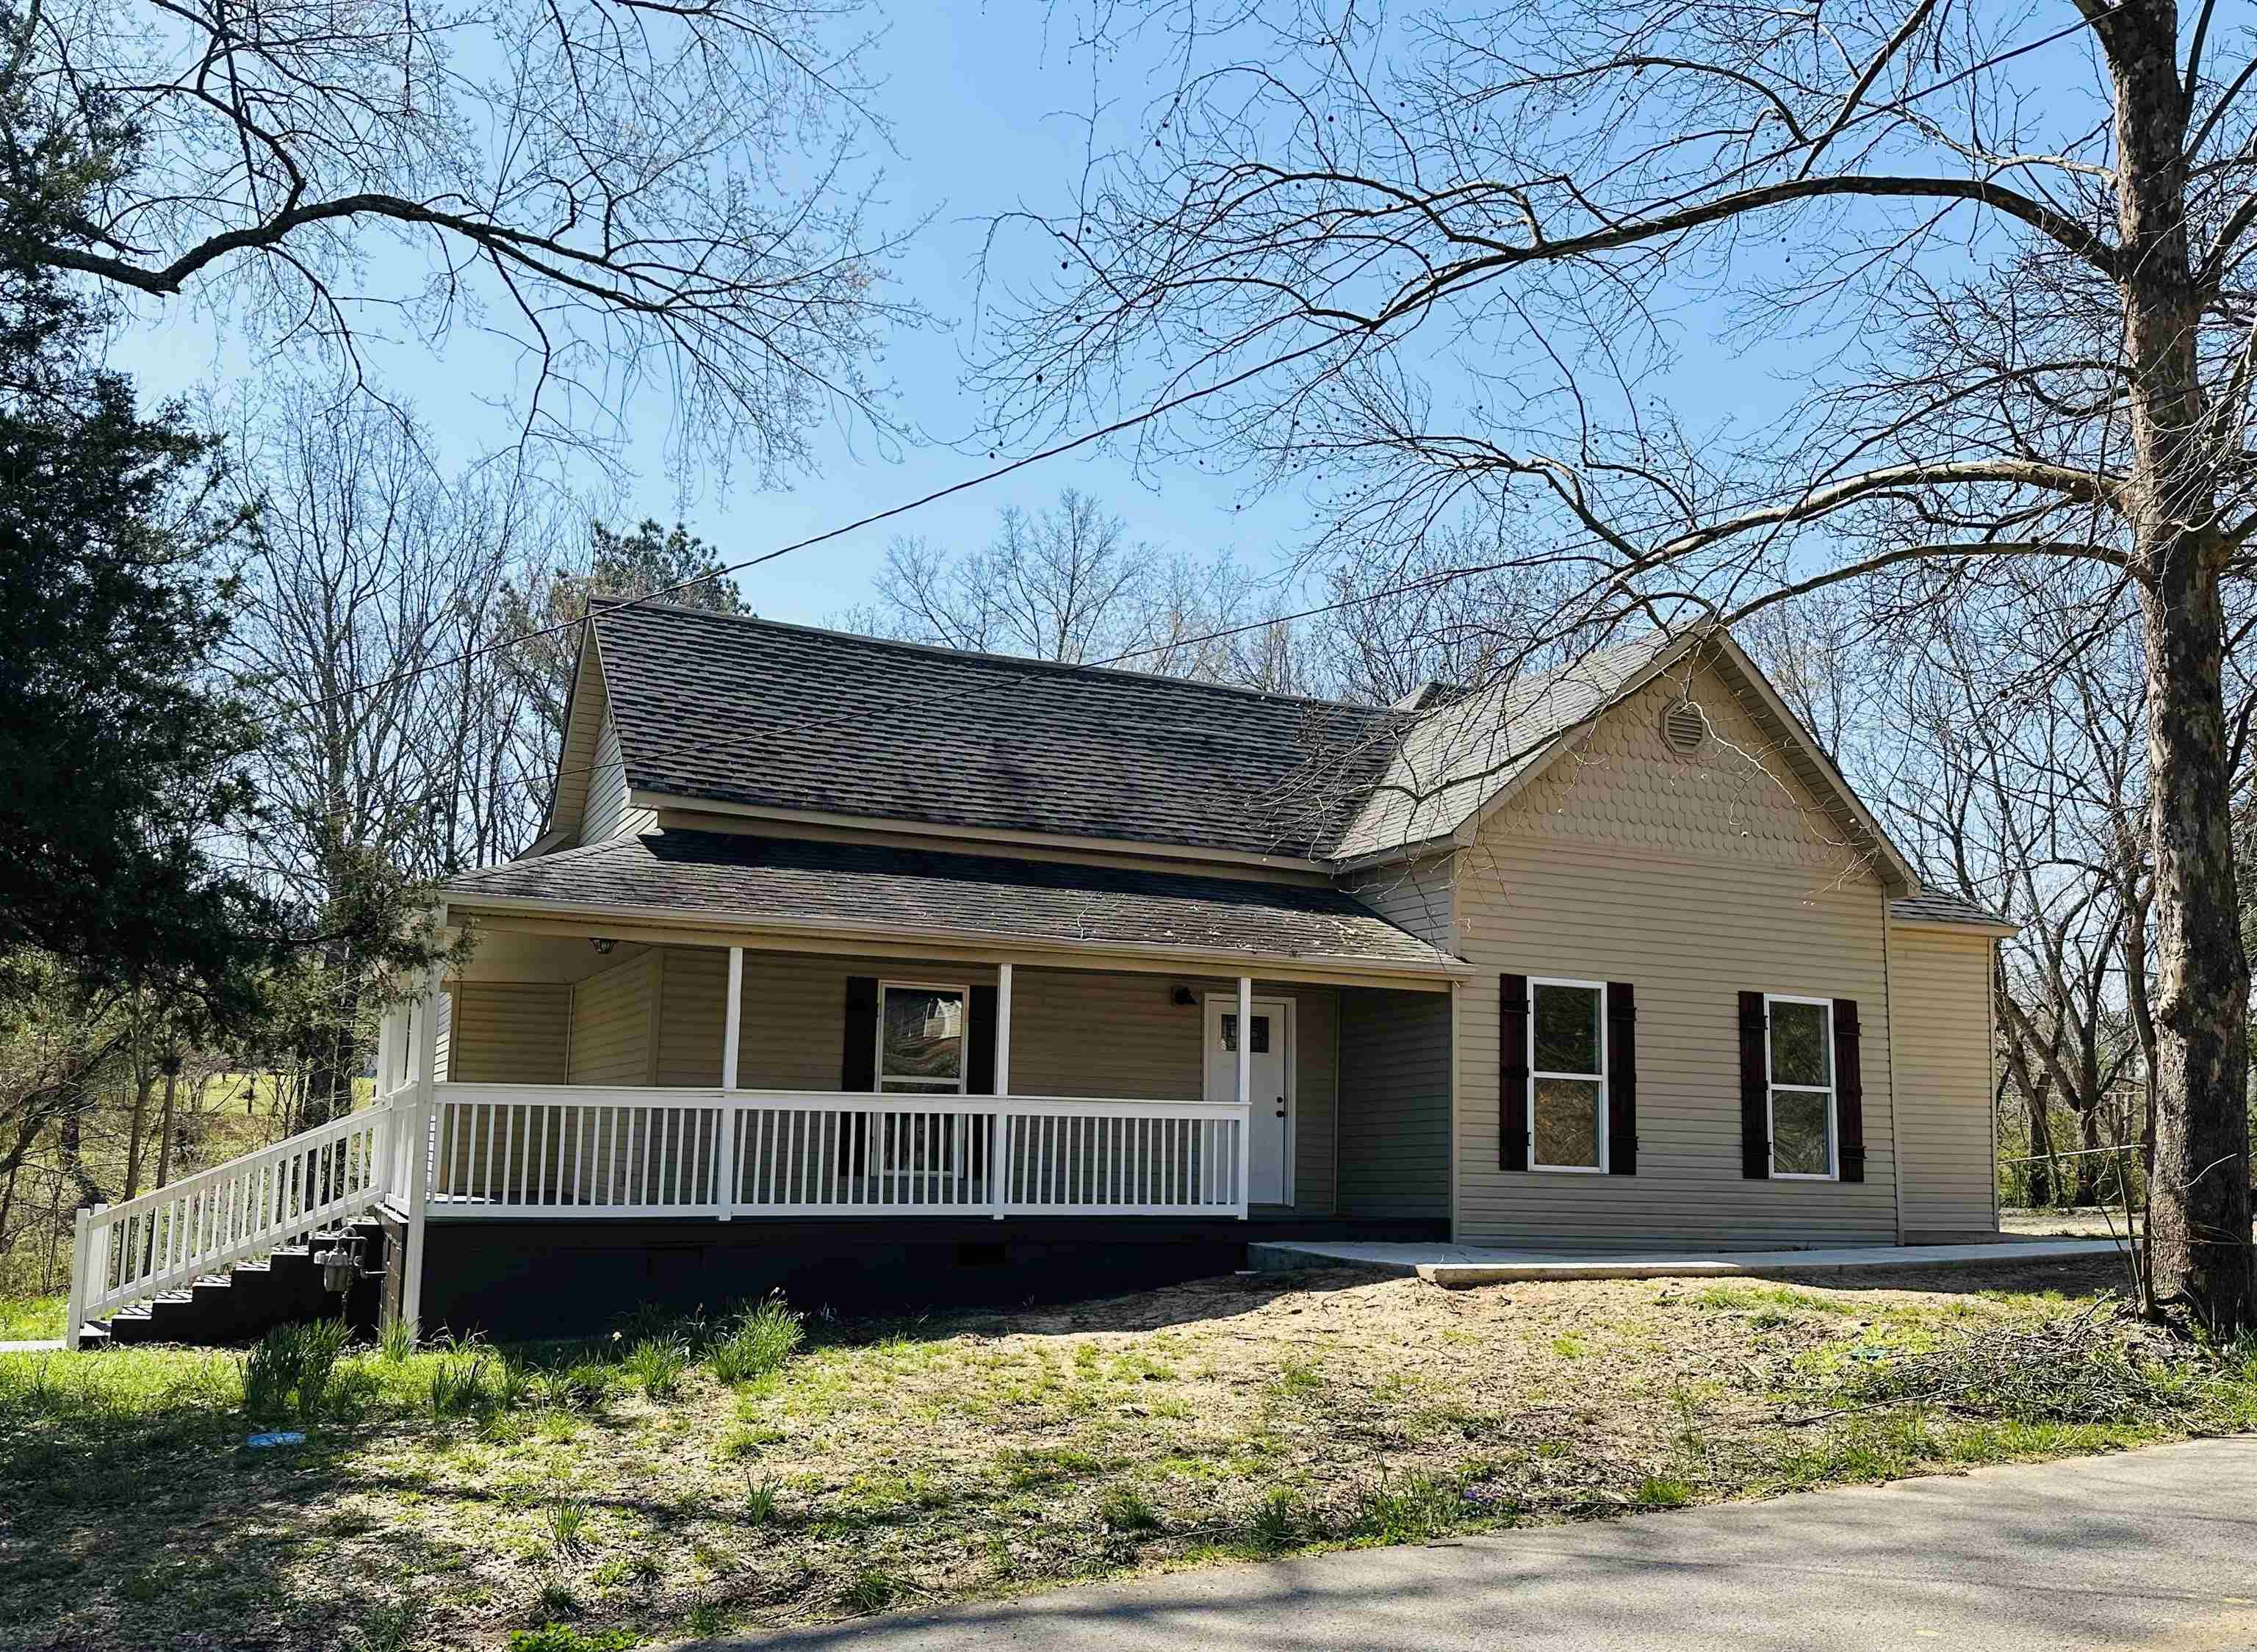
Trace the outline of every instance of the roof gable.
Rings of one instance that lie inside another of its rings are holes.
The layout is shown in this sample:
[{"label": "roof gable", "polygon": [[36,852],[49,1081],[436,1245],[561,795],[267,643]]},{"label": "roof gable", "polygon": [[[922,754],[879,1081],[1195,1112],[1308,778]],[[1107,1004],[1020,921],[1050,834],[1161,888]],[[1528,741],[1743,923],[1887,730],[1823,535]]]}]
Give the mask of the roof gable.
[{"label": "roof gable", "polygon": [[593,627],[583,627],[572,684],[567,698],[564,725],[544,824],[532,852],[577,839],[582,826],[610,697]]},{"label": "roof gable", "polygon": [[1542,778],[1603,719],[1617,714],[1664,674],[1680,668],[1713,672],[1724,680],[1737,710],[1751,719],[1784,773],[1773,777],[1802,790],[1872,862],[1880,883],[1893,893],[1918,888],[1917,873],[1849,787],[1847,780],[1750,658],[1724,630],[1705,624],[1673,633],[1657,632],[1596,652],[1556,673],[1506,680],[1423,717],[1396,751],[1386,772],[1344,834],[1334,853],[1341,860],[1384,859],[1433,845],[1438,840],[1468,841],[1478,826]]},{"label": "roof gable", "polygon": [[1894,893],[1917,888],[1917,878],[1827,757],[1730,634],[1708,625],[1598,649],[1563,671],[1417,695],[1423,710],[1303,699],[1167,677],[941,649],[644,601],[596,606],[582,651],[547,843],[570,840],[584,808],[597,737],[607,708],[618,736],[626,786],[654,796],[771,811],[1126,842],[1323,862],[1378,860],[1460,840],[1556,762],[1578,737],[1688,654],[1724,674],[1794,778],[1847,832],[1871,850],[1882,883]]}]

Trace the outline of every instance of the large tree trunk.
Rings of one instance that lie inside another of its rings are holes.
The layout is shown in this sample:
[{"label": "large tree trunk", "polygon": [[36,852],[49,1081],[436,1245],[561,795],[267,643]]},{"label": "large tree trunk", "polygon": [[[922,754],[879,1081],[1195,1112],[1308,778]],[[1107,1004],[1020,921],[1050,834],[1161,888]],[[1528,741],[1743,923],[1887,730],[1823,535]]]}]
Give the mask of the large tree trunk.
[{"label": "large tree trunk", "polygon": [[2159,1],[2112,10],[2098,25],[2115,80],[2118,187],[2133,459],[2129,498],[2148,672],[2147,746],[2154,858],[2157,1122],[2150,1218],[2152,1276],[2158,1307],[2181,1307],[2218,1332],[2257,1324],[2252,1263],[2247,1115],[2246,1106],[2248,966],[2240,939],[2232,825],[2232,776],[2223,699],[2225,630],[2220,578],[2227,549],[2217,530],[2218,481],[2197,352],[2201,309],[2187,236],[2184,146],[2189,102],[2176,61],[2176,6]]},{"label": "large tree trunk", "polygon": [[2056,1196],[2054,1176],[2053,1148],[2048,1116],[2048,1093],[2041,1088],[2026,1092],[2029,1126],[2031,1162],[2028,1181],[2030,1203],[2034,1209],[2052,1206]]},{"label": "large tree trunk", "polygon": [[2149,752],[2155,857],[2156,1004],[2156,1104],[2149,1223],[2155,1292],[2161,1305],[2180,1305],[2221,1334],[2257,1324],[2257,1277],[2253,1277],[2248,1119],[2246,1110],[2248,968],[2239,932],[2230,818],[2230,776],[2221,688],[2223,633],[2218,577],[2202,557],[2164,558],[2144,602],[2150,674]]}]

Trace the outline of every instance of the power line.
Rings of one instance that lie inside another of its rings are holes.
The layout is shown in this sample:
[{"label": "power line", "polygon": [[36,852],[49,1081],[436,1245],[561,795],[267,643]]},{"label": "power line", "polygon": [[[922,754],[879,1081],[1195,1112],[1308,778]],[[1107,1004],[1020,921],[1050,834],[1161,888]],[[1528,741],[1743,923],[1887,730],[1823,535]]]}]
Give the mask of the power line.
[{"label": "power line", "polygon": [[[1204,386],[1164,400],[1106,425],[919,496],[745,560],[612,604],[615,608],[636,606],[748,570],[780,558],[901,516],[1140,426],[1340,342],[1348,333],[1334,332]],[[320,696],[273,708],[262,715],[269,721],[297,712],[321,709],[435,671],[443,670],[584,625],[585,615],[529,631]],[[2118,0],[2105,11],[1995,55],[1878,108],[1891,109],[1928,96],[1992,67],[2094,26],[2132,4],[2132,0]]]},{"label": "power line", "polygon": [[[996,466],[901,504],[872,512],[761,554],[613,604],[613,608],[636,606],[733,575],[917,510],[1141,425],[1337,343],[1344,335],[1335,333],[1256,364],[1217,382],[1177,396],[1051,447]],[[322,696],[282,706],[264,714],[270,719],[322,708],[435,671],[442,670],[583,625],[584,616],[526,632]]]},{"label": "power line", "polygon": [[[1512,564],[1501,562],[1436,570],[1406,582],[1289,613],[1274,614],[1206,632],[1144,646],[1096,660],[1033,662],[1064,666],[1075,669],[1101,669],[1173,649],[1192,646],[1422,590],[1435,589],[1482,574],[1498,571]],[[505,780],[486,789],[488,794],[552,785],[562,780],[625,766],[624,757]],[[304,870],[243,858],[207,855],[206,858],[229,865],[292,877],[309,876]]]}]

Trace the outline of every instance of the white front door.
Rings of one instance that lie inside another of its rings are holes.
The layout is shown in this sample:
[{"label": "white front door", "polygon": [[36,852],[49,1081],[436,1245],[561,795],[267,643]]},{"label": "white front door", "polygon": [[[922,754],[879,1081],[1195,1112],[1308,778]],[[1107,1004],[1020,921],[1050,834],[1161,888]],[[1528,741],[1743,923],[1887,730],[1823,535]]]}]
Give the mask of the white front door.
[{"label": "white front door", "polygon": [[[1251,1004],[1249,1204],[1287,1204],[1293,1197],[1290,1171],[1292,1123],[1293,1003],[1290,1000],[1256,998]],[[1205,1098],[1213,1103],[1236,1100],[1237,1001],[1235,994],[1211,994],[1206,1000]]]}]

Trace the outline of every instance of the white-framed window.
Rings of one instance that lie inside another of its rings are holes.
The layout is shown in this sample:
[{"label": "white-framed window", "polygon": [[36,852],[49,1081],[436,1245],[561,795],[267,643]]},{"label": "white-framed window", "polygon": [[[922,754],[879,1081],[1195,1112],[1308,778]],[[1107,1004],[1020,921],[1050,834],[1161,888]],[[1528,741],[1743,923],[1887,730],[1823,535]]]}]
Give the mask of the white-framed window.
[{"label": "white-framed window", "polygon": [[1530,1168],[1601,1174],[1607,1172],[1607,1127],[1605,983],[1531,977],[1528,1033]]},{"label": "white-framed window", "polygon": [[881,981],[879,985],[874,1070],[880,1091],[935,1094],[964,1094],[966,1083],[969,986],[963,984],[939,984],[909,981]]},{"label": "white-framed window", "polygon": [[1836,1064],[1832,999],[1766,993],[1766,1052],[1772,1177],[1778,1179],[1834,1180],[1838,1173]]}]

